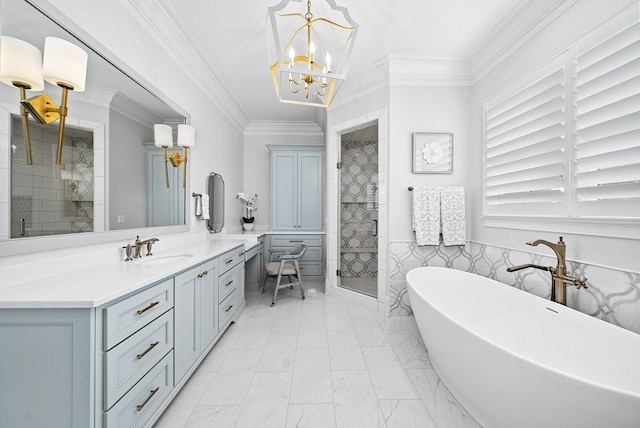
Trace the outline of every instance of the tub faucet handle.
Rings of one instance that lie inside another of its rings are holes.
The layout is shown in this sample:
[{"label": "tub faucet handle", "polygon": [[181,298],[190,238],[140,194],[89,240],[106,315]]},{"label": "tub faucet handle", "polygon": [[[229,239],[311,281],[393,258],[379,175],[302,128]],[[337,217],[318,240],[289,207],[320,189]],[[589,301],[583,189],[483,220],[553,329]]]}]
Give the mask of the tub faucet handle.
[{"label": "tub faucet handle", "polygon": [[588,288],[587,284],[586,286],[587,278],[583,278],[581,279],[577,279],[575,282],[576,288],[579,289],[583,287],[586,289]]}]

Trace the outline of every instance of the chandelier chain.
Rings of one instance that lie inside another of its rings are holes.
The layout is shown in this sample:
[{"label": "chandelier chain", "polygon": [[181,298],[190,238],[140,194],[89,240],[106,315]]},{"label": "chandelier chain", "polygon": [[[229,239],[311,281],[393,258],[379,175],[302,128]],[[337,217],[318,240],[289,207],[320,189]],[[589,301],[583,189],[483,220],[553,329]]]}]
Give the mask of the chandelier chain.
[{"label": "chandelier chain", "polygon": [[305,17],[309,22],[313,18],[313,14],[311,12],[311,0],[308,0],[307,3],[307,8],[308,10],[306,14],[305,13]]}]

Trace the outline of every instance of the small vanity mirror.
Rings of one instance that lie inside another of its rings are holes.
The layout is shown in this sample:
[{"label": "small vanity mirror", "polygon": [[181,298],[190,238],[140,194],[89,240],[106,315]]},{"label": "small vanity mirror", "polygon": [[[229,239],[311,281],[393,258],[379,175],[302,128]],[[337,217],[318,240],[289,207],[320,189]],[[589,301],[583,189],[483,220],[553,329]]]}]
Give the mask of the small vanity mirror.
[{"label": "small vanity mirror", "polygon": [[224,181],[221,175],[212,172],[207,179],[207,190],[209,198],[209,219],[207,222],[207,227],[210,233],[216,233],[221,231],[224,224]]}]

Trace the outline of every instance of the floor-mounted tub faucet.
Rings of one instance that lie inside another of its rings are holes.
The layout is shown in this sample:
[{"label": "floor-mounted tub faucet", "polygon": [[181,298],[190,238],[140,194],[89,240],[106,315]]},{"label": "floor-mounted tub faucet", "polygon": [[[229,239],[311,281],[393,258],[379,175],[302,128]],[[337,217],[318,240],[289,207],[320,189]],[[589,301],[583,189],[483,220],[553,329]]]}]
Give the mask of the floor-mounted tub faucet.
[{"label": "floor-mounted tub faucet", "polygon": [[549,271],[551,274],[551,300],[566,306],[566,286],[571,285],[576,286],[579,290],[581,287],[588,288],[586,284],[588,278],[579,279],[574,277],[568,276],[569,272],[566,269],[566,246],[561,235],[557,244],[544,240],[536,240],[525,244],[535,246],[542,244],[547,246],[553,250],[557,258],[557,263],[556,267],[548,267],[532,264],[526,264],[507,268],[508,273],[527,268],[534,268]]}]

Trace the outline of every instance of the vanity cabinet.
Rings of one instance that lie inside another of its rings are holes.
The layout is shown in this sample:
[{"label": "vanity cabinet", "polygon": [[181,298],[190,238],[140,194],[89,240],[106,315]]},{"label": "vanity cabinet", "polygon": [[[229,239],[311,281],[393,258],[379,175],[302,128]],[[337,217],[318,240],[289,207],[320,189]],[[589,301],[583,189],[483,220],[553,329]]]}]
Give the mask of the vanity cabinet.
[{"label": "vanity cabinet", "polygon": [[323,176],[324,163],[323,146],[312,145],[298,146],[269,145],[268,147],[271,152],[271,186],[272,230],[277,231],[323,231],[323,191],[324,187]]},{"label": "vanity cabinet", "polygon": [[[147,284],[134,287],[129,293],[109,300],[97,307],[55,307],[56,302],[45,308],[0,308],[0,427],[23,428],[43,427],[52,428],[102,428],[149,427],[156,421],[226,329],[244,307],[244,246],[228,246],[223,247],[230,249],[203,262]],[[100,281],[100,296],[110,292],[109,281],[113,278],[101,270],[106,280]],[[141,273],[136,266],[128,265],[122,271],[134,276]],[[74,305],[63,298],[57,304]]]},{"label": "vanity cabinet", "polygon": [[258,244],[246,252],[245,257],[245,286],[252,286],[257,287],[263,276],[264,262],[264,236],[260,236],[258,239]]}]

